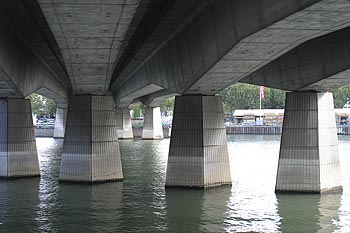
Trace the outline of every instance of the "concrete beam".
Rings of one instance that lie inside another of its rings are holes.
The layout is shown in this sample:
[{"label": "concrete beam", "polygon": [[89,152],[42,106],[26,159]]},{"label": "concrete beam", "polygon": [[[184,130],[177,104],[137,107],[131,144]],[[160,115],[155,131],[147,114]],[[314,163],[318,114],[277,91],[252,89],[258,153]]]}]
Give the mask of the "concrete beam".
[{"label": "concrete beam", "polygon": [[267,86],[275,88],[293,91],[320,90],[330,90],[341,86],[350,83],[349,75],[350,63],[350,55],[348,52],[350,49],[350,43],[348,39],[350,36],[350,27],[340,30],[309,41],[297,47],[248,76],[240,81],[241,82]]},{"label": "concrete beam", "polygon": [[39,3],[48,24],[53,34],[62,53],[63,61],[65,65],[72,84],[74,93],[81,94],[87,93],[94,94],[107,94],[112,76],[116,60],[120,54],[120,48],[138,6],[140,0],[129,0],[125,1],[92,1],[88,4],[83,2],[76,1],[70,2],[54,2],[40,1]]},{"label": "concrete beam", "polygon": [[162,87],[152,84],[145,86],[140,89],[136,90],[134,88],[134,91],[129,93],[129,95],[125,96],[123,96],[123,93],[127,92],[129,90],[121,90],[118,92],[113,96],[114,100],[116,106],[121,108],[125,108],[127,107],[137,99],[140,97],[154,93],[159,91],[163,89]]},{"label": "concrete beam", "polygon": [[68,101],[68,92],[65,86],[59,80],[47,65],[42,62],[26,45],[12,29],[0,19],[0,32],[1,36],[0,43],[0,97],[19,97],[23,98],[38,90],[44,89],[48,90],[55,95],[54,99],[59,103]]},{"label": "concrete beam", "polygon": [[125,42],[126,47],[122,54],[118,59],[113,75],[110,90],[113,91],[119,87],[126,81],[128,76],[136,70],[159,48],[161,44],[165,43],[176,33],[176,29],[180,27],[184,23],[184,19],[190,15],[192,15],[198,5],[209,1],[197,0],[175,0],[177,1],[167,0],[158,1],[156,0],[141,0],[134,17],[131,23],[128,32],[135,28],[132,36],[129,41],[127,34]]},{"label": "concrete beam", "polygon": [[140,98],[139,97],[139,101],[148,107],[158,107],[168,98],[179,95],[177,94],[167,90],[163,90],[156,92]]},{"label": "concrete beam", "polygon": [[[236,82],[307,40],[347,27],[350,22],[348,15],[350,11],[350,3],[345,0],[335,2],[330,0],[316,1],[309,1],[254,1],[244,2],[236,1],[213,1],[199,6],[195,13],[170,39],[154,52],[153,56],[146,60],[142,66],[138,68],[118,90],[121,97],[126,96],[148,85],[154,84],[175,93],[184,94],[214,94],[231,84]],[[330,20],[329,15],[333,15],[334,19]]]}]

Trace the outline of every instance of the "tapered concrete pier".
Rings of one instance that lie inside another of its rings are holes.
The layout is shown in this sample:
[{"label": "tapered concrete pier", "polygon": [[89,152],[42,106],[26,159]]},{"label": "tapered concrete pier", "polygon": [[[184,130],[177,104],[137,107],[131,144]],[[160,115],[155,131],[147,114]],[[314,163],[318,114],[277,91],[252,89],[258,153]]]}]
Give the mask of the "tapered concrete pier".
[{"label": "tapered concrete pier", "polygon": [[56,112],[55,126],[54,131],[54,138],[64,138],[65,128],[66,126],[67,110],[66,108],[61,108],[57,107]]},{"label": "tapered concrete pier", "polygon": [[304,92],[287,93],[286,101],[286,105],[280,151],[276,184],[276,192],[302,192],[321,193],[340,190],[342,189],[339,160],[338,143],[332,93]]},{"label": "tapered concrete pier", "polygon": [[0,99],[0,177],[10,178],[19,177],[31,177],[40,175],[38,158],[31,110],[30,101],[26,99]]},{"label": "tapered concrete pier", "polygon": [[231,185],[231,178],[228,152],[221,99],[220,97],[214,96],[177,96],[175,100],[175,104],[172,133],[170,144],[169,154],[166,177],[166,187],[204,188],[223,185]]},{"label": "tapered concrete pier", "polygon": [[127,108],[116,108],[116,116],[117,124],[118,138],[121,139],[132,139],[133,137],[132,122],[131,124],[130,110]]},{"label": "tapered concrete pier", "polygon": [[64,141],[64,145],[60,173],[59,177],[60,181],[79,182],[90,182],[88,183],[116,180],[122,180],[123,178],[116,124],[116,120],[112,97],[108,96],[72,96],[70,98],[68,111],[66,131]]},{"label": "tapered concrete pier", "polygon": [[160,108],[158,107],[152,108],[154,107],[148,107],[145,109],[145,113],[144,124],[142,134],[142,139],[163,139],[163,132],[161,118]]}]

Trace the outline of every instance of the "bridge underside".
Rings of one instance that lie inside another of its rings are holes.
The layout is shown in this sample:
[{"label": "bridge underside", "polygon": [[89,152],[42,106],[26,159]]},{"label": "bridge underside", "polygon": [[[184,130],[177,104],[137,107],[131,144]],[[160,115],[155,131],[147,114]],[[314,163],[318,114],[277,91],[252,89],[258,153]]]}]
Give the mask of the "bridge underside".
[{"label": "bridge underside", "polygon": [[[92,182],[123,179],[118,140],[118,129],[120,138],[133,138],[128,106],[135,101],[140,101],[147,106],[143,139],[162,139],[159,105],[166,97],[177,96],[173,124],[173,132],[170,145],[166,186],[196,187],[202,188],[231,183],[228,155],[220,99],[214,95],[225,87],[237,82],[251,83],[293,91],[287,98],[286,116],[282,139],[276,191],[301,191],[322,192],[340,187],[337,149],[331,113],[330,95],[316,92],[329,90],[347,83],[350,66],[349,49],[350,2],[346,0],[281,0],[261,1],[163,0],[87,1],[30,1],[13,0],[0,2],[0,49],[1,155],[1,175],[9,177],[15,171],[12,158],[27,160],[28,171],[18,175],[36,175],[38,170],[36,154],[28,116],[20,111],[26,97],[34,92],[53,98],[58,106],[55,137],[64,137],[64,149],[61,166],[60,181]],[[18,157],[25,149],[14,152],[11,147],[23,141],[29,145],[28,156]],[[310,102],[302,108],[294,103],[305,97]],[[19,120],[14,115],[24,116],[17,129],[11,126]],[[16,115],[3,106],[16,105]],[[294,135],[298,138],[309,137],[302,142],[294,141],[289,135]],[[323,134],[332,138],[330,145],[326,143]],[[293,177],[293,184],[288,177]]]}]

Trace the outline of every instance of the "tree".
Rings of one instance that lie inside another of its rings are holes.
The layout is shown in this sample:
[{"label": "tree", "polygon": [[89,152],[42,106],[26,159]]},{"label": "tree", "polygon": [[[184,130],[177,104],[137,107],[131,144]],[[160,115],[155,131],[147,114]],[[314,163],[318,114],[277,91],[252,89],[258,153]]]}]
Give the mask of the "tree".
[{"label": "tree", "polygon": [[174,107],[175,99],[174,95],[173,97],[170,97],[165,100],[161,105],[160,107],[162,112],[173,111]]},{"label": "tree", "polygon": [[257,86],[246,84],[235,84],[231,86],[222,91],[218,94],[222,98],[223,102],[224,111],[226,112],[230,112],[235,110],[236,109],[250,109],[259,108],[259,87]]},{"label": "tree", "polygon": [[44,111],[45,115],[47,115],[51,117],[54,115],[55,115],[56,111],[56,107],[55,102],[51,99],[47,98],[43,98],[45,99]]},{"label": "tree", "polygon": [[134,103],[136,104],[131,104],[130,106],[130,110],[131,108],[134,112],[134,117],[140,117],[143,115],[141,114],[145,112],[145,105],[144,105],[141,103]]},{"label": "tree", "polygon": [[350,85],[347,85],[343,86],[334,90],[333,91],[334,103],[334,107],[337,108],[343,108],[344,104],[349,100],[350,100]]},{"label": "tree", "polygon": [[265,88],[265,97],[262,101],[262,105],[264,109],[283,109],[285,106],[285,99],[286,91],[281,90],[277,89],[269,88]]},{"label": "tree", "polygon": [[39,95],[35,93],[32,93],[28,98],[30,99],[32,112],[36,115],[42,115],[43,113],[43,103],[42,96]]},{"label": "tree", "polygon": [[[224,109],[225,112],[230,112],[236,109],[258,109],[260,104],[259,103],[259,92],[260,94],[259,86],[255,85],[238,83],[231,86],[220,92],[218,95],[222,97]],[[262,108],[266,108],[279,109],[284,108],[285,100],[285,91],[269,88],[265,88],[265,97],[262,101]]]},{"label": "tree", "polygon": [[44,115],[52,117],[55,114],[56,110],[56,106],[54,101],[53,100],[37,94],[36,93],[32,93],[28,98],[30,99],[32,111],[35,115],[40,116],[44,116]]}]

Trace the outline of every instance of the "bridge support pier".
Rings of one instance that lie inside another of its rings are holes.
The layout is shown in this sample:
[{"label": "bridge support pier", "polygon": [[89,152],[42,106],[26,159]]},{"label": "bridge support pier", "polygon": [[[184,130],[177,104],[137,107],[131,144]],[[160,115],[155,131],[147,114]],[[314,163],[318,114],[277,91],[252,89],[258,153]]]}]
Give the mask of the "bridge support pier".
[{"label": "bridge support pier", "polygon": [[39,165],[32,116],[30,104],[30,100],[24,99],[0,99],[0,177],[12,178],[17,177],[27,177],[40,176]]},{"label": "bridge support pier", "polygon": [[118,138],[121,139],[132,139],[133,137],[133,131],[131,122],[130,111],[128,108],[116,108],[116,120],[117,124]]},{"label": "bridge support pier", "polygon": [[71,96],[69,102],[66,131],[65,133],[63,153],[61,161],[61,166],[59,178],[60,181],[77,182],[85,182],[92,183],[123,179],[122,169],[116,125],[116,121],[115,112],[113,106],[113,100],[111,96]]},{"label": "bridge support pier", "polygon": [[276,186],[276,192],[301,192],[322,193],[342,189],[341,181],[337,135],[336,128],[332,93],[304,92],[287,93],[283,128],[279,158]]},{"label": "bridge support pier", "polygon": [[66,108],[61,108],[57,107],[56,112],[55,126],[54,131],[54,138],[64,138],[65,128],[66,126],[67,110]]},{"label": "bridge support pier", "polygon": [[154,107],[147,107],[145,110],[145,115],[143,128],[142,135],[142,139],[163,139],[163,132],[161,118],[160,108],[158,107],[152,108]]},{"label": "bridge support pier", "polygon": [[175,105],[168,161],[166,177],[166,187],[177,187],[204,188],[225,185],[231,185],[231,177],[225,127],[224,125],[222,104],[220,97],[214,96],[177,96],[175,100]]}]

